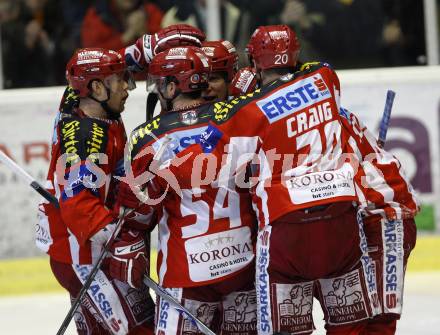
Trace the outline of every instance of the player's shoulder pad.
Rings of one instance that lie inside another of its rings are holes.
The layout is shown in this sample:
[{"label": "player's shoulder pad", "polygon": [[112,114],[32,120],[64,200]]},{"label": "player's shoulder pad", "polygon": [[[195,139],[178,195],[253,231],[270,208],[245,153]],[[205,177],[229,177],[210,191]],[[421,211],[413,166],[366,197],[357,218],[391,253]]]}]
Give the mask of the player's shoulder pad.
[{"label": "player's shoulder pad", "polygon": [[62,154],[68,154],[67,163],[73,164],[78,162],[80,160],[84,160],[88,157],[95,161],[94,155],[101,153],[106,153],[108,138],[108,134],[109,124],[102,120],[72,116],[64,118],[59,122],[60,146]]},{"label": "player's shoulder pad", "polygon": [[273,88],[266,87],[264,88],[259,88],[252,92],[247,94],[241,95],[230,100],[220,102],[216,102],[212,104],[211,110],[212,116],[212,121],[218,124],[225,122],[229,119],[242,108],[256,99],[257,99]]},{"label": "player's shoulder pad", "polygon": [[177,130],[180,128],[184,128],[194,125],[208,123],[211,117],[210,104],[205,104],[195,108],[180,112],[173,112],[161,114],[135,128],[132,132],[129,139],[129,151],[132,158],[147,145],[155,141],[163,135]]},{"label": "player's shoulder pad", "polygon": [[327,68],[333,71],[333,69],[331,65],[325,62],[315,61],[311,61],[313,62],[307,62],[300,65],[298,73],[299,72],[308,73],[313,72],[321,68]]},{"label": "player's shoulder pad", "polygon": [[339,111],[339,115],[344,118],[349,122],[351,123],[351,117],[352,113],[346,109],[342,107],[340,107]]},{"label": "player's shoulder pad", "polygon": [[160,136],[160,131],[162,120],[165,115],[158,115],[152,119],[147,121],[143,123],[138,126],[132,131],[128,140],[128,147],[129,151],[132,156],[138,153],[144,145]]}]

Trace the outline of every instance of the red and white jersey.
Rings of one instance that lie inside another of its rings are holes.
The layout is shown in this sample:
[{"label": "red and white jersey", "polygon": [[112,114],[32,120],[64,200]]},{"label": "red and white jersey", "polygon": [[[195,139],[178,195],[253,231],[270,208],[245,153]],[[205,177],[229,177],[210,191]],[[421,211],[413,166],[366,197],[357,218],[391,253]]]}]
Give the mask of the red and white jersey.
[{"label": "red and white jersey", "polygon": [[129,137],[130,159],[130,167],[126,168],[128,177],[132,173],[135,178],[141,177],[149,168],[153,160],[160,162],[161,167],[152,181],[146,184],[146,178],[136,182],[141,189],[146,186],[151,200],[164,198],[151,208],[157,211],[159,239],[158,262],[157,267],[160,284],[165,287],[188,287],[205,285],[219,282],[238,273],[253,264],[254,258],[257,224],[252,208],[251,198],[247,190],[241,190],[233,185],[229,187],[216,187],[210,184],[194,186],[190,179],[182,179],[179,174],[172,174],[169,164],[179,153],[192,144],[198,143],[200,136],[206,129],[211,113],[212,105],[203,105],[194,109],[165,113],[137,127]]},{"label": "red and white jersey", "polygon": [[[381,210],[388,206],[394,207],[392,197],[387,193],[380,204],[378,197],[372,197],[375,190],[359,192],[360,177],[364,172],[371,173],[368,163],[363,162],[366,155],[379,153],[364,144],[366,140],[356,137],[348,122],[339,115],[340,103],[340,85],[337,75],[327,64],[317,63],[306,63],[299,71],[284,77],[254,92],[227,102],[216,103],[213,112],[212,121],[201,138],[200,145],[190,148],[194,153],[202,152],[212,154],[224,164],[232,164],[231,172],[252,160],[255,181],[254,200],[260,225],[266,225],[291,212],[311,207],[339,202],[354,201],[365,204],[365,197]],[[412,194],[408,182],[400,175],[395,159],[389,158],[376,165],[385,172],[383,181],[394,185],[395,191],[405,188]],[[407,205],[411,209],[417,207],[412,197]],[[400,198],[395,201],[399,203],[407,199]],[[388,164],[386,168],[381,164]]]},{"label": "red and white jersey", "polygon": [[89,238],[116,218],[111,211],[115,198],[115,189],[118,183],[114,176],[124,176],[123,162],[126,134],[122,121],[118,120],[96,119],[83,116],[82,112],[78,110],[78,114],[63,118],[57,122],[52,145],[51,160],[47,178],[47,189],[56,196],[60,205],[59,209],[46,201],[39,205],[39,222],[37,226],[36,239],[37,246],[59,262],[70,264],[91,264],[95,258],[99,255],[101,250],[92,250]]},{"label": "red and white jersey", "polygon": [[361,166],[356,177],[357,192],[360,206],[367,215],[379,215],[389,220],[413,218],[420,209],[419,201],[415,191],[406,176],[403,168],[399,160],[390,153],[379,147],[378,143],[376,138],[354,114],[344,109],[340,109],[340,113],[344,129],[350,131],[350,146],[359,159]]}]

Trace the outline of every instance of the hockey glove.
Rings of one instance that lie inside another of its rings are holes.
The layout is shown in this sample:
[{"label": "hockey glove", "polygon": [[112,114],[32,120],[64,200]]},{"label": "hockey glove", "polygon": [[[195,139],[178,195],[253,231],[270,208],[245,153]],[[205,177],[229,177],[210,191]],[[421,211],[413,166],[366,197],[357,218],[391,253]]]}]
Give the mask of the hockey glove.
[{"label": "hockey glove", "polygon": [[149,232],[153,230],[155,226],[154,213],[153,209],[149,206],[141,202],[133,193],[128,185],[124,183],[120,183],[118,190],[117,196],[117,200],[113,210],[116,216],[120,216],[123,211],[122,208],[129,208],[136,209],[124,218],[124,227],[126,228],[140,230]]},{"label": "hockey glove", "polygon": [[257,87],[257,79],[255,71],[250,67],[244,67],[239,70],[235,75],[231,83],[230,88],[230,95],[236,97],[240,95],[247,94],[253,92]]},{"label": "hockey glove", "polygon": [[148,273],[149,262],[147,258],[147,251],[144,240],[139,232],[135,232],[130,230],[122,233],[120,240],[114,243],[110,249],[111,255],[109,269],[110,276],[113,278],[129,284],[132,288],[140,288],[142,285],[142,279],[145,274]]},{"label": "hockey glove", "polygon": [[113,234],[116,228],[116,224],[115,222],[111,222],[92,236],[90,238],[91,242],[101,247],[105,245],[109,240]]},{"label": "hockey glove", "polygon": [[199,29],[187,24],[175,24],[162,29],[157,33],[153,35],[145,34],[137,40],[134,44],[127,47],[124,51],[126,64],[129,70],[135,72],[139,72],[146,68],[154,56],[160,52],[173,47],[182,46],[187,46],[191,45],[196,46],[201,46],[201,42],[205,39],[205,34]]}]

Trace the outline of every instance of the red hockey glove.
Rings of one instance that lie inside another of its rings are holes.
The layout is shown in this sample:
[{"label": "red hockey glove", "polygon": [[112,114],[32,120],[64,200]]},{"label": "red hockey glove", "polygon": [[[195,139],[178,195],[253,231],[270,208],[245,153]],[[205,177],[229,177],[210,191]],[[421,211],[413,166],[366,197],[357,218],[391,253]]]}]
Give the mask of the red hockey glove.
[{"label": "red hockey glove", "polygon": [[120,182],[118,186],[117,193],[117,198],[116,202],[121,206],[125,207],[126,208],[134,208],[132,209],[139,207],[142,203],[142,197],[138,198],[133,192],[132,188],[125,182]]},{"label": "red hockey glove", "polygon": [[255,71],[250,67],[244,67],[239,70],[235,75],[231,83],[230,88],[230,96],[238,96],[243,94],[247,94],[253,92],[257,87],[257,79]]},{"label": "red hockey glove", "polygon": [[119,216],[123,214],[122,208],[130,208],[136,210],[125,217],[124,222],[124,227],[126,228],[140,230],[149,232],[153,230],[155,226],[156,222],[154,219],[154,213],[153,209],[148,205],[142,203],[133,193],[129,186],[125,183],[120,183],[118,190],[116,203],[113,209],[115,216]]},{"label": "red hockey glove", "polygon": [[140,288],[142,285],[142,279],[145,274],[148,273],[149,263],[147,256],[147,251],[144,240],[140,232],[126,231],[122,233],[121,238],[112,245],[110,250],[111,254],[109,269],[110,276],[115,279],[128,283],[132,288]]},{"label": "red hockey glove", "polygon": [[193,45],[194,46],[201,46],[201,42],[206,38],[205,34],[197,28],[186,24],[175,24],[162,29],[157,33],[153,35],[145,34],[137,40],[134,44],[127,47],[124,51],[126,64],[129,69],[134,72],[139,72],[148,66],[154,56],[160,52],[173,47]]}]

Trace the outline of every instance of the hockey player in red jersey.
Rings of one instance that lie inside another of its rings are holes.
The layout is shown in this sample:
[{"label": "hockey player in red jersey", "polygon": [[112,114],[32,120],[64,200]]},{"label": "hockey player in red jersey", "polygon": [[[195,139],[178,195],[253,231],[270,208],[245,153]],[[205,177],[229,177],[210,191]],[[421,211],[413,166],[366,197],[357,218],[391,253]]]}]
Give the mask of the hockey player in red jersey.
[{"label": "hockey player in red jersey", "polygon": [[[370,158],[362,162],[362,167],[358,193],[360,197],[360,213],[359,220],[363,220],[364,227],[369,255],[372,259],[376,277],[379,302],[382,313],[369,320],[361,335],[391,335],[395,333],[397,321],[400,317],[403,305],[403,293],[405,272],[408,258],[416,242],[416,228],[414,217],[420,208],[411,185],[406,179],[399,161],[379,146],[375,138],[355,115],[342,108],[340,114],[343,120],[344,127],[350,131],[360,152],[370,156]],[[389,182],[390,178],[394,178],[395,182]],[[365,170],[365,176],[361,174]]]},{"label": "hockey player in red jersey", "polygon": [[[388,212],[393,208],[404,208],[413,216],[417,211],[417,203],[410,186],[399,169],[399,162],[390,155],[379,161],[378,152],[366,146],[363,133],[351,131],[339,114],[340,87],[336,73],[325,63],[307,63],[294,73],[299,51],[299,44],[294,33],[286,26],[259,27],[251,38],[248,48],[252,63],[263,86],[254,92],[227,102],[215,104],[212,121],[196,146],[191,147],[191,152],[212,155],[222,164],[219,176],[226,180],[222,172],[233,172],[250,161],[256,176],[250,177],[254,185],[254,202],[261,229],[257,243],[257,277],[258,327],[259,334],[287,333],[311,333],[314,329],[311,310],[314,295],[318,297],[324,312],[328,334],[360,334],[367,326],[371,317],[381,313],[373,263],[368,254],[361,214],[365,212],[364,203],[376,208],[378,214]],[[368,195],[366,202],[362,195],[361,186],[369,190],[377,184],[361,178],[366,175],[381,176],[387,186],[380,197]],[[184,178],[188,163],[197,166],[194,161],[188,160],[172,171]],[[359,210],[352,204],[361,204]]]},{"label": "hockey player in red jersey", "polygon": [[[62,201],[61,211],[46,203],[40,204],[40,223],[37,230],[37,245],[50,255],[53,272],[62,285],[70,292],[72,299],[77,296],[82,284],[87,278],[93,263],[114,230],[113,221],[118,213],[119,205],[115,206],[115,211],[109,211],[114,203],[118,186],[115,176],[124,176],[123,152],[126,141],[125,131],[120,116],[128,95],[126,86],[133,83],[126,68],[140,70],[148,67],[148,63],[155,54],[172,46],[181,45],[201,45],[200,39],[204,40],[204,33],[191,26],[181,24],[168,27],[153,35],[144,35],[133,45],[121,50],[121,54],[114,51],[101,49],[83,49],[76,52],[67,66],[67,78],[70,84],[64,94],[60,107],[60,112],[56,120],[51,164],[48,176],[48,186]],[[104,263],[103,270],[99,272],[75,318],[79,334],[123,334],[141,332],[146,334],[151,333],[154,315],[154,306],[147,289],[141,282],[143,274],[148,273],[149,259],[149,241],[147,232],[151,230],[151,213],[144,213],[139,209],[124,219],[124,229],[111,247],[111,258]],[[68,163],[63,165],[62,159],[66,159]]]},{"label": "hockey player in red jersey", "polygon": [[[115,51],[96,48],[77,50],[66,67],[66,77],[73,90],[64,103],[69,104],[74,93],[80,98],[68,113],[61,113],[55,125],[48,178],[48,188],[59,199],[60,209],[46,202],[41,204],[39,210],[40,220],[37,231],[37,245],[49,254],[52,271],[59,282],[70,294],[71,299],[75,299],[93,267],[93,263],[101,253],[103,247],[115,229],[115,214],[111,211],[118,182],[113,176],[123,176],[123,156],[126,139],[125,130],[120,115],[124,108],[131,82],[122,56]],[[139,283],[114,280],[108,275],[108,267],[104,266],[97,274],[75,314],[75,320],[78,334],[127,334],[142,330],[147,333],[152,327],[154,312],[154,304],[146,287],[140,287]],[[139,233],[127,229],[115,244],[117,246],[137,246],[131,257],[140,260],[133,271],[146,271],[147,266],[145,242]]]},{"label": "hockey player in red jersey", "polygon": [[228,99],[229,91],[229,87],[237,71],[238,65],[238,54],[233,44],[226,40],[218,40],[216,41],[206,41],[202,43],[202,49],[210,60],[211,68],[211,73],[208,80],[208,87],[202,93],[203,98],[207,101],[224,101]]},{"label": "hockey player in red jersey", "polygon": [[[400,163],[377,145],[375,138],[355,115],[341,107],[340,114],[345,128],[356,135],[361,135],[359,146],[367,146],[367,152],[381,153],[376,157],[376,170],[394,168],[393,174],[401,176],[392,190],[380,187],[381,180],[376,178],[369,178],[359,185],[358,191],[362,194],[361,207],[363,208],[361,216],[363,220],[369,255],[372,259],[376,276],[378,297],[381,309],[381,313],[368,321],[362,332],[363,335],[372,334],[381,334],[386,335],[395,333],[397,321],[400,317],[403,305],[403,293],[406,265],[410,254],[415,245],[417,229],[413,218],[418,211],[418,201],[414,194],[409,181],[404,182],[401,178],[405,178],[404,173],[399,171]],[[248,67],[239,70],[230,86],[231,95],[236,96],[253,92],[257,86],[257,81],[255,69]],[[392,193],[405,195],[399,199],[386,200]],[[388,159],[394,163],[382,165],[380,162]],[[295,71],[301,71],[301,64],[297,63]],[[369,159],[363,167],[368,169],[365,165],[370,163]],[[352,137],[359,141],[359,136]]]},{"label": "hockey player in red jersey", "polygon": [[[198,142],[200,134],[205,130],[211,113],[212,105],[205,102],[201,94],[208,86],[210,71],[209,60],[201,49],[194,47],[176,47],[158,54],[149,65],[149,80],[155,86],[161,102],[163,113],[152,120],[136,128],[129,137],[130,160],[127,167],[127,180],[134,190],[147,188],[150,198],[147,204],[156,203],[153,207],[158,216],[159,243],[158,270],[160,284],[209,327],[221,334],[256,334],[256,299],[254,285],[256,222],[248,192],[232,185],[219,187],[199,185],[193,187],[190,180],[181,180],[177,177],[181,191],[168,187],[175,184],[173,178],[160,173],[174,157],[188,146]],[[156,334],[195,334],[199,331],[187,318],[169,305],[165,300],[159,299],[157,305]],[[157,174],[150,183],[146,183],[145,174],[149,170]],[[133,207],[136,202],[130,206],[133,195],[125,197],[124,206]],[[125,183],[122,189],[129,187]]]}]

